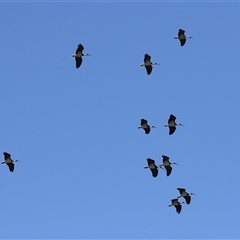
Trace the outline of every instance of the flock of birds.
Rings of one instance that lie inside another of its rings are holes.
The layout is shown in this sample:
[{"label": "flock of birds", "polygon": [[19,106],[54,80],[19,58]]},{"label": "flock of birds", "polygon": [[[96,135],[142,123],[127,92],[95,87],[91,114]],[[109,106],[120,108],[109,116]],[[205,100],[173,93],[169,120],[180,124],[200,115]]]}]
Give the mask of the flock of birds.
[{"label": "flock of birds", "polygon": [[[150,169],[153,177],[157,177],[158,175],[158,168],[165,169],[166,171],[166,175],[169,177],[172,171],[172,166],[170,166],[174,164],[179,165],[175,162],[170,162],[169,159],[170,159],[168,156],[162,155],[163,161],[163,163],[158,166],[155,164],[155,160],[154,160],[150,158],[147,159],[148,166],[143,167],[146,169]],[[195,195],[194,193],[190,193],[186,192],[186,189],[182,188],[176,188],[179,190],[180,194],[181,195],[176,198],[171,200],[173,202],[168,206],[173,206],[176,208],[176,212],[179,214],[180,213],[182,208],[181,204],[185,203],[185,202],[180,202],[179,203],[178,198],[182,197],[184,198],[186,202],[186,204],[190,204],[191,200],[191,195]],[[165,127],[169,127],[169,135],[171,135],[175,132],[176,128],[176,126],[183,126],[182,124],[178,124],[175,122],[176,118],[172,113],[169,118],[168,122],[169,123],[164,125]],[[141,119],[141,126],[137,127],[140,129],[141,127],[145,132],[145,134],[149,134],[151,129],[151,128],[155,128],[157,127],[148,125],[147,120],[143,119]]]},{"label": "flock of birds", "polygon": [[[172,169],[171,165],[175,164],[178,165],[178,164],[174,162],[170,162],[168,156],[162,155],[163,163],[158,166],[156,165],[154,160],[150,158],[147,158],[148,166],[144,167],[150,169],[153,177],[157,177],[158,173],[158,168],[165,169],[167,174],[165,175],[170,176]],[[182,208],[181,204],[185,203],[190,205],[191,199],[191,195],[196,195],[193,193],[189,193],[183,188],[177,188],[180,194],[177,198],[170,200],[173,202],[168,206],[174,206],[178,214],[180,213]],[[89,54],[84,54],[83,52],[84,48],[82,44],[79,44],[75,53],[71,56],[75,58],[77,70],[81,66],[82,62],[82,56],[92,56]],[[172,113],[168,119],[168,123],[163,126],[170,128],[169,129],[169,135],[172,135],[175,131],[177,126],[183,126],[182,124],[178,124],[175,122],[176,118]],[[152,71],[153,65],[158,65],[160,64],[151,62],[151,55],[145,54],[144,58],[144,62],[139,66],[145,66],[148,75],[150,75]],[[2,161],[2,164],[7,164],[11,173],[14,171],[14,162],[21,162],[18,160],[14,160],[11,158],[11,154],[7,153],[8,152],[3,152],[4,157],[4,161]],[[185,30],[179,29],[178,36],[173,38],[179,40],[181,46],[184,46],[186,42],[186,39],[193,38],[190,36],[185,36]],[[157,128],[154,126],[149,126],[147,119],[141,119],[140,126],[137,128],[145,130],[146,135],[150,133],[151,128]],[[186,202],[180,202],[177,200],[182,196]]]},{"label": "flock of birds", "polygon": [[[158,173],[158,168],[160,168],[166,170],[166,175],[169,177],[172,171],[172,166],[170,166],[174,164],[178,165],[177,163],[168,161],[170,158],[168,156],[162,155],[163,161],[163,163],[158,166],[155,164],[155,160],[154,160],[150,158],[147,159],[148,166],[143,167],[146,169],[150,169],[153,177],[157,177]],[[168,206],[173,206],[176,208],[176,212],[179,214],[181,212],[182,206],[183,203],[190,204],[191,200],[191,195],[195,195],[194,193],[190,193],[186,192],[186,189],[182,188],[177,188],[180,194],[177,198],[171,200],[172,203]],[[183,126],[181,123],[177,124],[176,122],[176,118],[172,113],[168,119],[168,123],[163,126],[170,128],[169,129],[169,135],[171,135],[176,131],[176,127],[179,126]],[[144,62],[139,66],[145,66],[148,75],[150,75],[152,71],[153,67],[151,66],[160,64],[151,62],[151,56],[147,54],[145,54],[144,58]],[[151,129],[152,128],[156,128],[155,126],[151,126],[149,125],[147,120],[145,119],[141,119],[140,126],[137,128],[145,130],[145,134],[149,134]],[[181,47],[182,46],[184,46],[186,42],[186,39],[191,38],[193,37],[189,36],[185,36],[185,31],[181,29],[179,29],[178,36],[174,39],[179,39]],[[180,202],[177,200],[181,197],[185,198],[185,202]]]}]

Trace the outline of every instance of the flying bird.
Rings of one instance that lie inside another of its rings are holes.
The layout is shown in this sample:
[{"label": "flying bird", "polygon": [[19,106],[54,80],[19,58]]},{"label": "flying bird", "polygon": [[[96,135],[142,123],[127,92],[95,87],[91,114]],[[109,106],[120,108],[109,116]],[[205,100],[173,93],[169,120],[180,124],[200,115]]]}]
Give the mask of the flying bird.
[{"label": "flying bird", "polygon": [[2,164],[6,163],[8,165],[10,172],[13,172],[14,170],[14,163],[12,162],[19,162],[19,160],[13,160],[11,159],[11,155],[9,153],[5,152],[3,152],[4,156],[4,162],[3,160]]},{"label": "flying bird", "polygon": [[142,128],[143,130],[144,128],[145,134],[149,134],[152,127],[153,128],[157,128],[154,126],[147,125],[149,124],[147,123],[148,121],[144,119],[141,119],[141,123],[139,124],[142,125],[138,127],[138,129]]},{"label": "flying bird", "polygon": [[178,164],[174,162],[172,164],[169,160],[169,157],[164,155],[162,155],[163,161],[164,162],[160,165],[159,166],[159,167],[163,167],[161,166],[165,167],[166,171],[166,175],[169,176],[171,174],[172,170],[172,169],[171,165],[174,164],[178,165]]},{"label": "flying bird", "polygon": [[152,63],[150,59],[151,59],[151,56],[147,54],[145,54],[144,59],[144,63],[143,63],[139,66],[145,66],[146,70],[148,75],[150,75],[152,71],[152,65],[160,65],[157,63]]},{"label": "flying bird", "polygon": [[145,169],[148,168],[151,170],[152,174],[153,177],[157,177],[158,173],[158,168],[155,164],[155,161],[153,159],[149,158],[147,160],[148,164],[149,165],[144,167]]},{"label": "flying bird", "polygon": [[183,47],[186,42],[186,39],[194,38],[190,36],[185,36],[185,31],[181,29],[179,29],[178,36],[173,38],[175,39],[179,39],[181,47],[182,45]]},{"label": "flying bird", "polygon": [[91,55],[87,53],[88,54],[84,54],[82,51],[84,50],[84,48],[82,44],[79,44],[75,54],[72,55],[72,57],[75,57],[76,64],[76,68],[79,68],[81,66],[82,62],[82,56],[91,56]]},{"label": "flying bird", "polygon": [[173,206],[176,208],[176,212],[179,214],[180,214],[182,207],[181,203],[182,204],[185,202],[180,203],[178,200],[179,199],[172,199],[171,202],[172,200],[172,204],[168,205],[170,206],[168,207]]},{"label": "flying bird", "polygon": [[189,195],[196,195],[193,193],[188,193],[187,194],[186,189],[182,188],[176,188],[179,190],[180,194],[180,196],[178,196],[178,198],[183,197],[188,205],[189,203],[190,205],[191,200],[191,196]]},{"label": "flying bird", "polygon": [[180,123],[181,124],[178,124],[175,122],[176,118],[173,114],[171,114],[168,121],[168,124],[163,125],[166,127],[169,127],[169,135],[171,135],[175,132],[176,128],[176,126],[184,126]]}]

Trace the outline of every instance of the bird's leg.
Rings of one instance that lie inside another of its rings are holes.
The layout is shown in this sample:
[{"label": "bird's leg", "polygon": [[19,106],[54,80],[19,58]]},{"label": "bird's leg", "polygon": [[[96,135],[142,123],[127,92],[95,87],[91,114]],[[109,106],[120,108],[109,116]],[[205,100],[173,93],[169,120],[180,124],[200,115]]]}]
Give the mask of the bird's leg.
[{"label": "bird's leg", "polygon": [[165,169],[161,166],[163,165],[159,165],[159,168],[163,169],[165,172]]},{"label": "bird's leg", "polygon": [[165,168],[163,166],[165,165],[161,164],[160,163],[159,168],[160,168],[164,170],[165,172]]}]

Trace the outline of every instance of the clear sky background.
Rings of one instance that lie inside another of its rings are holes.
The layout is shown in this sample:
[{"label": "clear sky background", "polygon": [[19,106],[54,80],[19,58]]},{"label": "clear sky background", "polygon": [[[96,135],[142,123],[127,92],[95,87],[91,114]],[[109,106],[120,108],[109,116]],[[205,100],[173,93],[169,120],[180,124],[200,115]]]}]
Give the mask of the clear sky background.
[{"label": "clear sky background", "polygon": [[[0,2],[1,53],[1,82],[0,119],[1,127],[0,150],[11,153],[12,158],[22,161],[15,164],[15,171],[11,174],[6,165],[0,165],[0,238],[148,238],[162,239],[171,238],[240,238],[239,218],[240,212],[239,204],[240,134],[240,105],[239,101],[240,79],[240,30],[240,3],[187,3],[125,2],[15,3]],[[142,168],[147,164],[146,158],[153,158],[157,164],[162,163],[162,154],[170,156],[170,161],[177,162],[179,166],[174,165],[172,173],[169,177],[161,169],[157,178],[153,178],[149,169]],[[177,214],[174,207],[168,207],[172,199],[178,196],[178,186],[196,194],[189,205],[183,205],[182,212]],[[71,57],[80,42],[85,47],[84,52],[93,56],[84,57],[81,68],[75,69],[75,60]],[[171,113],[186,127],[179,127],[173,135],[169,136],[165,125]],[[151,75],[147,75],[144,67],[140,67],[146,52],[152,56],[152,61],[161,64],[154,67]],[[158,126],[147,136],[142,129],[137,129],[141,118],[147,119],[151,125]],[[179,41],[174,39],[180,28],[185,29],[186,35],[194,36],[181,48]]]}]

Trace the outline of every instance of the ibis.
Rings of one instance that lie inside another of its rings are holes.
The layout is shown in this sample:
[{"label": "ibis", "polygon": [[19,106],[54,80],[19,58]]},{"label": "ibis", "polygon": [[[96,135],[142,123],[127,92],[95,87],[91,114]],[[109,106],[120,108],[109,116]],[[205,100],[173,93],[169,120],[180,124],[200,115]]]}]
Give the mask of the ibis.
[{"label": "ibis", "polygon": [[5,152],[3,152],[4,156],[4,162],[3,160],[2,164],[6,163],[8,165],[10,172],[13,172],[14,170],[14,162],[19,162],[19,160],[13,160],[11,159],[11,155],[9,153]]},{"label": "ibis", "polygon": [[191,200],[191,196],[189,195],[196,195],[193,193],[188,193],[187,194],[186,189],[182,188],[176,188],[179,190],[180,194],[181,195],[177,198],[183,197],[188,205],[189,203],[190,205]]},{"label": "ibis", "polygon": [[175,132],[176,128],[176,126],[184,126],[180,123],[178,124],[175,122],[176,118],[173,114],[171,114],[168,121],[168,124],[163,125],[166,127],[169,127],[169,135],[171,135]]},{"label": "ibis", "polygon": [[88,54],[84,54],[82,51],[84,50],[84,48],[82,44],[79,44],[75,54],[72,55],[72,57],[75,57],[76,64],[76,68],[79,68],[81,66],[82,62],[82,56],[91,56],[91,55],[87,53]]},{"label": "ibis", "polygon": [[151,56],[147,54],[145,54],[144,59],[144,63],[143,63],[139,66],[145,66],[146,70],[148,75],[150,75],[152,71],[152,65],[160,65],[157,63],[152,63],[151,60]]},{"label": "ibis", "polygon": [[153,159],[149,158],[147,160],[148,164],[149,165],[144,167],[145,169],[148,168],[151,170],[152,174],[153,177],[157,177],[158,173],[158,168],[155,164],[155,161]]},{"label": "ibis", "polygon": [[166,171],[166,175],[169,176],[171,174],[172,170],[172,169],[171,165],[174,164],[178,165],[177,163],[173,162],[172,163],[169,161],[169,157],[164,155],[162,155],[163,161],[164,162],[160,165],[159,166],[159,167],[163,167],[161,166],[165,167]]},{"label": "ibis", "polygon": [[142,125],[138,127],[138,129],[142,128],[143,130],[144,128],[145,134],[149,134],[151,129],[151,128],[155,128],[157,127],[148,125],[148,121],[144,119],[141,119],[141,123],[139,124]]},{"label": "ibis", "polygon": [[171,207],[169,206],[174,206],[176,208],[176,212],[179,214],[180,214],[182,207],[181,203],[182,204],[185,202],[179,202],[178,199],[172,199],[171,201],[173,202],[168,206]]},{"label": "ibis", "polygon": [[186,39],[194,38],[190,36],[185,36],[185,31],[181,29],[179,29],[178,36],[173,38],[175,39],[179,39],[181,47],[182,45],[183,47],[186,42]]}]

